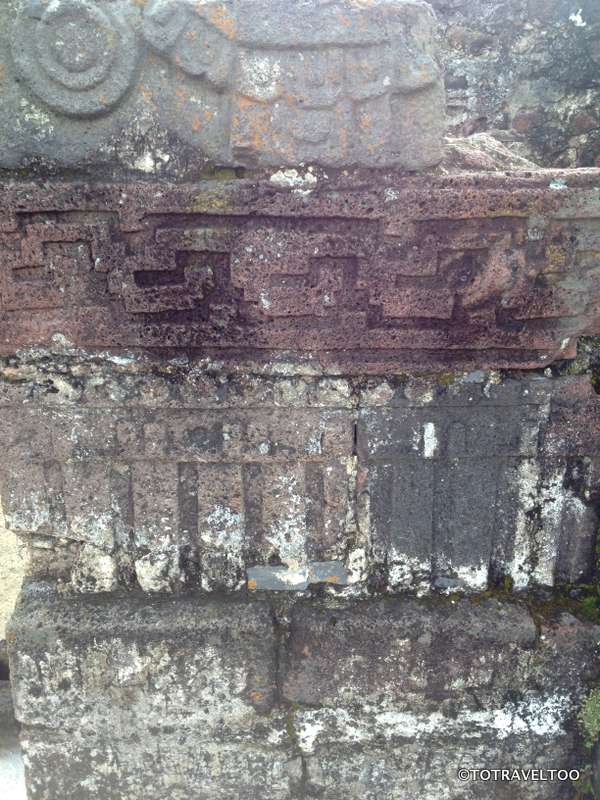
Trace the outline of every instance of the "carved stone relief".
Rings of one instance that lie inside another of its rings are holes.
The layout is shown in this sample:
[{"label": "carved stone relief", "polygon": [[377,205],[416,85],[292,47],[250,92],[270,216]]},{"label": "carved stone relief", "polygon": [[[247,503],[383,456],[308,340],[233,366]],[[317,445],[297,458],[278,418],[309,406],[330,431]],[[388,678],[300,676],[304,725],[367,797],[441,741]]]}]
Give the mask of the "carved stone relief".
[{"label": "carved stone relief", "polygon": [[[2,27],[8,32],[0,46],[8,94],[4,120],[0,115],[0,166],[10,167],[40,156],[70,164],[103,162],[103,151],[120,154],[123,165],[150,171],[177,163],[177,139],[186,145],[195,156],[223,166],[274,166],[304,162],[330,166],[394,166],[416,170],[440,162],[443,125],[443,90],[433,42],[434,18],[428,4],[393,0],[369,3],[346,0],[301,3],[221,2],[194,3],[189,0],[115,0],[25,0],[0,11]],[[4,153],[3,141],[16,118],[19,139]],[[62,154],[55,144],[60,137],[66,145]]]}]

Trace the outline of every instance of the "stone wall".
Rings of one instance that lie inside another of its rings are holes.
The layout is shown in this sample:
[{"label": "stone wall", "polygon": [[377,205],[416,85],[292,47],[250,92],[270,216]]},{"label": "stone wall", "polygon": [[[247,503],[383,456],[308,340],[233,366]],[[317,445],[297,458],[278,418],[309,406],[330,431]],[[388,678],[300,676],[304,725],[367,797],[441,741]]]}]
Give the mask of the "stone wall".
[{"label": "stone wall", "polygon": [[94,356],[67,350],[37,352],[0,363],[0,404],[6,424],[0,438],[7,461],[0,472],[7,526],[30,543],[36,574],[56,576],[69,592],[101,592],[137,587],[152,592],[199,590],[208,592],[270,589],[304,591],[309,585],[332,584],[345,595],[432,589],[482,591],[508,580],[518,589],[585,583],[591,579],[598,516],[595,505],[600,485],[600,404],[587,377],[504,376],[484,371],[417,377],[346,377],[290,365],[279,371],[263,366],[228,371],[200,360]]},{"label": "stone wall", "polygon": [[[185,800],[192,794],[218,800],[247,795],[272,800],[321,797],[366,798],[370,800],[539,797],[545,800],[572,797],[569,777],[540,784],[525,795],[523,784],[460,782],[457,769],[510,767],[569,771],[589,759],[579,741],[575,709],[582,703],[587,686],[600,677],[595,652],[599,629],[563,611],[547,618],[519,601],[488,598],[423,602],[413,598],[357,601],[316,597],[287,608],[270,596],[240,600],[189,597],[149,599],[138,595],[60,599],[50,585],[39,583],[26,591],[13,624],[20,640],[11,665],[18,677],[15,699],[29,771],[31,797],[82,800],[128,797]],[[55,770],[57,760],[69,767]]]},{"label": "stone wall", "polygon": [[[0,116],[0,495],[7,529],[27,550],[27,577],[7,633],[16,714],[20,723],[30,800],[227,800],[231,798],[367,800],[589,800],[600,748],[600,578],[597,557],[600,493],[598,366],[591,338],[600,335],[600,170],[538,168],[485,135],[444,145],[445,116],[434,13],[422,0],[307,0],[301,3],[228,0],[10,0],[0,8],[0,59],[4,103]],[[541,5],[485,4],[467,20],[459,2],[436,5],[445,26],[451,130],[522,130],[524,151],[550,161],[548,139],[530,135],[540,106],[552,121],[561,110],[564,63],[578,66],[581,80],[567,101],[579,109],[594,57],[593,8],[574,9],[570,21],[558,1],[543,21]],[[573,111],[578,143],[556,140],[568,163],[592,163],[593,129]],[[494,87],[480,92],[484,68]]]},{"label": "stone wall", "polygon": [[0,353],[49,342],[57,333],[81,348],[175,348],[234,362],[246,359],[266,362],[315,361],[331,370],[350,373],[432,369],[535,368],[576,354],[576,336],[598,332],[598,251],[600,247],[597,172],[531,170],[512,175],[460,173],[412,177],[393,171],[379,174],[376,183],[363,169],[330,176],[323,168],[313,167],[228,181],[154,185],[148,182],[27,184],[7,185],[0,199],[3,228],[0,244],[6,265],[0,278],[5,319],[0,327]]},{"label": "stone wall", "polygon": [[539,164],[547,166],[600,166],[600,9],[596,0],[431,0],[441,25],[440,38],[446,75],[447,103],[449,130],[454,135],[469,135],[483,131],[492,131]]},{"label": "stone wall", "polygon": [[[0,610],[0,641],[5,640],[5,632],[6,624],[13,610],[22,582],[25,566],[16,535],[12,534],[6,530],[3,516],[0,510],[0,541],[2,545],[0,553]],[[0,661],[4,664],[6,660],[6,656],[3,650],[0,654]]]}]

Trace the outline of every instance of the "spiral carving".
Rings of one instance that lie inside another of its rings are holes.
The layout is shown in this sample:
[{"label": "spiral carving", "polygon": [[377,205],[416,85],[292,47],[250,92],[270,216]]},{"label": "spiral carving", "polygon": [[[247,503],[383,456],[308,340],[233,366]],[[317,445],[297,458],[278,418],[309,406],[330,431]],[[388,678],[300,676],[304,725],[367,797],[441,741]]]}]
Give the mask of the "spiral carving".
[{"label": "spiral carving", "polygon": [[118,103],[131,84],[138,58],[136,35],[118,9],[101,8],[87,0],[30,0],[16,22],[13,40],[13,58],[20,79],[28,85],[33,94],[54,110],[68,116],[89,117],[106,113]]}]

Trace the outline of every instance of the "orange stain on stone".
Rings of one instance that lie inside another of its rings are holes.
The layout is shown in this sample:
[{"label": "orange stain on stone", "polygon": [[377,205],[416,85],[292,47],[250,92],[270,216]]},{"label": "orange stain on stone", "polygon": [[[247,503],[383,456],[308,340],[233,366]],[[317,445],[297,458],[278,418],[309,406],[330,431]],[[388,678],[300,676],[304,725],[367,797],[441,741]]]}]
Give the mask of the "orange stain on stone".
[{"label": "orange stain on stone", "polygon": [[258,702],[262,700],[264,696],[262,692],[255,690],[254,690],[249,693],[250,700],[254,702]]},{"label": "orange stain on stone", "polygon": [[384,147],[385,145],[385,140],[380,138],[379,142],[373,142],[368,145],[367,148],[370,153],[373,154],[379,151],[379,149]]},{"label": "orange stain on stone", "polygon": [[546,247],[546,257],[548,260],[548,264],[551,269],[559,269],[567,265],[567,255],[564,249],[555,245],[550,245]]},{"label": "orange stain on stone", "polygon": [[182,110],[184,105],[188,102],[188,97],[185,92],[183,88],[180,86],[175,89],[175,97],[177,98],[176,105],[178,110]]},{"label": "orange stain on stone", "polygon": [[[211,23],[217,28],[229,39],[234,40],[237,32],[235,20],[222,5],[217,6],[215,5],[207,10],[207,16]],[[200,12],[206,10],[206,5],[200,1],[196,6]]]},{"label": "orange stain on stone", "polygon": [[257,587],[257,583],[255,579],[249,579],[247,584],[250,591],[254,591]]},{"label": "orange stain on stone", "polygon": [[236,121],[236,126],[248,130],[250,140],[249,143],[256,152],[260,152],[269,146],[269,136],[272,132],[270,122],[270,110],[259,106],[254,102],[248,98],[241,96],[238,99],[238,112],[235,117]]},{"label": "orange stain on stone", "polygon": [[339,132],[339,141],[340,149],[342,153],[347,153],[349,144],[349,137],[347,129],[342,122]]}]

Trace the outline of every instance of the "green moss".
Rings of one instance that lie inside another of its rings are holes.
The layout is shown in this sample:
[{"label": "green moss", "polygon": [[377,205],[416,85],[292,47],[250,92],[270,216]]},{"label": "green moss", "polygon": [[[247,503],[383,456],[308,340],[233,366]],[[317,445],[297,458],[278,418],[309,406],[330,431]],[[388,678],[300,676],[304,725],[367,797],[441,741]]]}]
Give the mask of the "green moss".
[{"label": "green moss", "polygon": [[299,704],[293,704],[288,710],[285,721],[285,727],[289,738],[294,747],[297,747],[299,743],[298,736],[295,726],[295,715],[299,708]]},{"label": "green moss", "polygon": [[590,595],[583,598],[579,601],[579,607],[581,615],[586,619],[595,622],[600,622],[600,610],[598,606],[598,597]]},{"label": "green moss", "polygon": [[584,739],[586,746],[591,748],[600,737],[600,687],[591,690],[586,699],[580,711],[579,720],[584,735]]},{"label": "green moss", "polygon": [[216,168],[210,169],[201,170],[199,174],[199,180],[208,180],[223,181],[234,180],[240,177],[239,172],[233,168]]},{"label": "green moss", "polygon": [[587,764],[580,771],[580,777],[578,781],[573,783],[573,792],[572,800],[594,800],[594,792],[592,782],[592,770],[591,765]]},{"label": "green moss", "polygon": [[194,213],[206,213],[218,211],[224,213],[230,210],[231,204],[229,194],[216,189],[214,190],[206,190],[201,192],[194,198],[194,202],[191,210]]},{"label": "green moss", "polygon": [[596,623],[600,623],[600,613],[598,589],[596,584],[577,586],[578,596],[572,597],[572,587],[568,585],[556,587],[551,598],[542,599],[534,595],[527,596],[526,601],[529,609],[535,621],[541,623],[546,619],[551,618],[559,612],[567,612],[580,619]]}]

